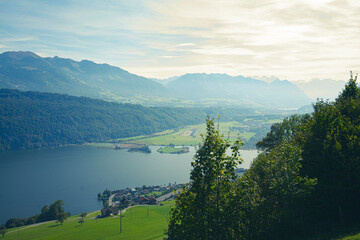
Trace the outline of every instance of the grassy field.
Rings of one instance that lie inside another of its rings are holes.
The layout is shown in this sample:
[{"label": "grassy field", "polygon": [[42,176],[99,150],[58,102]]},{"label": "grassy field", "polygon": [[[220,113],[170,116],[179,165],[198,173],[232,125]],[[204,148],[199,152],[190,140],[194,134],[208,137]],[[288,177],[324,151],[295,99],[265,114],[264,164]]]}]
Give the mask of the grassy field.
[{"label": "grassy field", "polygon": [[[167,145],[172,144],[177,146],[181,146],[198,145],[201,141],[201,134],[205,133],[206,123],[199,125],[193,125],[189,126],[176,130],[170,130],[149,136],[140,136],[132,138],[117,139],[123,142],[142,144],[151,145]],[[245,132],[241,133],[237,132],[230,132],[230,127],[239,127],[244,125],[240,123],[235,121],[231,122],[221,122],[219,126],[220,126],[220,131],[227,137],[229,136],[231,140],[235,140],[239,136],[243,139],[249,139],[256,134],[252,132]]]},{"label": "grassy field", "polygon": [[157,150],[158,152],[163,153],[170,153],[168,154],[177,153],[184,153],[189,152],[188,148],[177,148],[170,146],[166,146],[168,147],[164,147]]},{"label": "grassy field", "polygon": [[[79,222],[76,215],[65,221],[62,226],[54,221],[36,226],[28,227],[22,227],[14,229],[8,229],[4,239],[24,239],[22,240],[33,239],[41,240],[50,239],[70,239],[110,239],[125,239],[158,240],[163,239],[165,230],[167,226],[170,209],[174,204],[174,200],[169,202],[165,202],[164,206],[137,206],[126,210],[122,219],[122,233],[120,233],[120,217],[117,216],[99,219],[94,219],[90,218],[99,214],[99,211],[93,212],[87,216],[82,226]],[[351,233],[344,234],[328,233],[307,238],[301,238],[301,240],[360,240],[359,227],[352,229]]]},{"label": "grassy field", "polygon": [[319,234],[313,237],[297,239],[300,240],[360,240],[360,234],[358,229],[358,233],[334,233],[327,233]]},{"label": "grassy field", "polygon": [[345,237],[337,239],[339,240],[360,240],[360,233],[357,234],[353,235],[352,235]]},{"label": "grassy field", "polygon": [[[122,219],[122,233],[120,233],[120,217],[117,216],[99,219],[93,219],[87,218],[83,224],[78,223],[79,219],[73,218],[67,220],[61,225],[55,222],[51,222],[28,228],[24,227],[17,230],[9,229],[5,236],[5,239],[39,239],[64,239],[68,240],[73,239],[142,239],[162,239],[167,225],[170,208],[175,202],[167,202],[162,206],[137,206],[126,210]],[[93,213],[93,217],[99,213]]]},{"label": "grassy field", "polygon": [[[186,146],[197,145],[202,142],[201,134],[206,132],[206,125],[204,122],[203,124],[187,126],[179,129],[172,129],[150,135],[146,135],[124,138],[113,139],[108,141],[105,143],[90,143],[86,145],[103,148],[115,148],[116,144],[136,144],[149,145],[166,146],[172,144],[176,146]],[[259,129],[268,127],[269,129],[272,124],[277,122],[281,122],[282,118],[281,116],[265,116],[263,117],[249,117],[238,121],[222,122],[218,125],[217,121],[214,125],[219,126],[220,130],[225,137],[229,137],[231,141],[233,141],[240,137],[244,143],[257,134],[259,135]],[[264,136],[266,135],[267,129],[260,131],[265,131]],[[260,138],[252,141],[259,141],[262,137]],[[255,146],[249,146],[252,148]]]}]

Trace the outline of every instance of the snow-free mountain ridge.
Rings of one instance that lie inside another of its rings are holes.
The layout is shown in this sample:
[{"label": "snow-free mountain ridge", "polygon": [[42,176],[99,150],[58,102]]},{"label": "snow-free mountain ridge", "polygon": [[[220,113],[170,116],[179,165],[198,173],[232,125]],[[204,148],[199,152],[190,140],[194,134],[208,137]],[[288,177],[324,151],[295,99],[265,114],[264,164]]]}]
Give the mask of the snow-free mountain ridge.
[{"label": "snow-free mountain ridge", "polygon": [[207,74],[203,73],[189,74],[171,78],[165,85],[158,81],[136,75],[120,68],[105,64],[98,64],[88,60],[78,61],[57,57],[52,57],[43,58],[31,52],[5,52],[0,55],[0,88],[5,88],[46,92],[61,93],[78,96],[84,96],[120,102],[134,102],[146,105],[193,106],[227,106],[260,107],[277,109],[282,108],[297,108],[311,103],[311,99],[292,82],[276,80],[270,83],[252,78],[240,76],[233,77],[226,74]]}]

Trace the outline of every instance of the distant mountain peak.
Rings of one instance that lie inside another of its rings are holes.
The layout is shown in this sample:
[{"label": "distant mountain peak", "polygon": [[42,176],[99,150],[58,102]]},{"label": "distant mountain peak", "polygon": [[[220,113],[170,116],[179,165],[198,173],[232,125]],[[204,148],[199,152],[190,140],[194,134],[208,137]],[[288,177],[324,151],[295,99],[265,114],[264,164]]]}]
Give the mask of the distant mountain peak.
[{"label": "distant mountain peak", "polygon": [[37,58],[41,58],[41,57],[34,53],[30,51],[8,51],[1,54],[2,55],[3,55],[7,57],[9,57],[20,60],[25,58],[28,57]]},{"label": "distant mountain peak", "polygon": [[265,76],[251,76],[251,78],[257,79],[265,82],[270,83],[277,80],[281,80],[277,77],[275,76],[269,76],[271,77]]},{"label": "distant mountain peak", "polygon": [[296,86],[294,84],[287,80],[284,80],[276,79],[269,84],[277,84],[286,85],[284,84],[288,85],[292,85]]},{"label": "distant mountain peak", "polygon": [[215,73],[211,74],[203,73],[192,73],[183,75],[172,81],[167,84],[167,87],[174,89],[181,96],[186,99],[190,99],[196,102],[201,103],[207,102],[212,103],[237,105],[257,107],[262,106],[274,108],[297,108],[311,103],[311,100],[299,89],[293,84],[286,80],[282,81],[277,79],[271,83],[240,75],[236,76],[232,76],[225,74],[221,74]]}]

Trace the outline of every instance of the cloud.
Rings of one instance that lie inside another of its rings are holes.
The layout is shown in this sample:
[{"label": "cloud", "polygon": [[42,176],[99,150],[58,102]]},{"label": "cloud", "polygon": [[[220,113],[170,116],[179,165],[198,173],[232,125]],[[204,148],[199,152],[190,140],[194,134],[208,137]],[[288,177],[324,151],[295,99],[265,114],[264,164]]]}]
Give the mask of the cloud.
[{"label": "cloud", "polygon": [[176,45],[179,47],[184,47],[193,46],[196,44],[194,43],[183,43]]},{"label": "cloud", "polygon": [[[190,27],[202,30],[193,30],[189,28],[180,33],[191,38],[198,48],[187,48],[187,53],[193,54],[186,59],[196,66],[202,61],[214,63],[231,62],[235,65],[242,66],[246,65],[250,68],[238,67],[239,74],[248,73],[251,68],[258,71],[251,74],[276,74],[284,78],[293,79],[307,78],[311,76],[342,78],[349,67],[358,67],[356,59],[360,49],[358,45],[360,21],[357,13],[360,9],[356,1],[332,1],[328,0],[314,1],[196,1],[171,1],[170,3],[161,1],[150,1],[149,6],[158,16],[137,28],[146,27],[146,31],[172,35],[180,34],[173,29],[181,27]],[[217,69],[209,65],[210,71]],[[219,55],[228,56],[220,59]],[[208,59],[212,55],[217,58]]]},{"label": "cloud", "polygon": [[249,1],[227,0],[220,1],[210,0],[140,0],[128,1],[124,0],[88,1],[50,1],[30,0],[0,1],[0,33],[1,49],[13,50],[26,48],[52,56],[52,54],[77,59],[85,58],[99,62],[107,62],[131,70],[138,74],[167,77],[192,71],[215,72],[225,72],[235,75],[275,75],[281,78],[293,80],[315,78],[331,78],[340,79],[347,76],[350,69],[357,70],[360,66],[356,57],[360,56],[360,14],[360,2],[356,0],[295,0],[291,1],[275,0],[257,0]]},{"label": "cloud", "polygon": [[169,59],[176,58],[176,56],[160,56],[160,58]]},{"label": "cloud", "polygon": [[205,47],[194,49],[190,49],[189,51],[200,54],[207,55],[254,55],[254,52],[249,49],[245,48],[238,48],[224,47],[208,46],[203,46]]}]

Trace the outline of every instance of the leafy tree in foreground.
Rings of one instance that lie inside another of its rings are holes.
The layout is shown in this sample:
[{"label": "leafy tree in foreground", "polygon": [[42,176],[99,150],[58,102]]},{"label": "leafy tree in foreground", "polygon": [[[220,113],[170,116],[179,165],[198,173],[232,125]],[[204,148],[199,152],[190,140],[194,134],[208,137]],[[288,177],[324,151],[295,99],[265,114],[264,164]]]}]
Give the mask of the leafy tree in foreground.
[{"label": "leafy tree in foreground", "polygon": [[257,145],[264,150],[254,161],[244,176],[235,180],[234,167],[239,160],[238,153],[240,142],[236,142],[232,147],[232,155],[225,155],[226,149],[230,147],[229,141],[223,139],[211,120],[207,120],[207,134],[195,156],[195,160],[192,164],[191,183],[179,194],[169,222],[168,239],[228,239],[251,240],[293,239],[315,233],[336,229],[343,225],[350,226],[359,223],[360,203],[360,91],[355,78],[350,80],[335,102],[319,100],[314,106],[314,114],[302,116],[291,116],[273,127],[270,133]]},{"label": "leafy tree in foreground", "polygon": [[235,225],[233,227],[237,233],[236,239],[291,239],[293,231],[302,231],[304,227],[304,222],[302,208],[306,205],[306,201],[313,191],[316,184],[316,180],[300,176],[301,162],[302,161],[300,148],[295,145],[284,142],[267,152],[260,154],[243,177],[238,179],[236,183],[236,195],[233,201]]},{"label": "leafy tree in foreground", "polygon": [[[270,133],[263,140],[256,145],[266,152],[258,157],[259,161],[264,155],[267,157],[280,146],[286,144],[291,144],[300,151],[301,167],[299,173],[301,178],[316,179],[317,183],[314,190],[306,200],[306,204],[302,203],[292,208],[290,213],[295,216],[299,215],[298,225],[308,233],[327,231],[342,225],[351,225],[358,221],[358,217],[360,213],[360,100],[360,91],[355,78],[351,77],[345,88],[334,102],[319,100],[314,106],[314,113],[309,116],[293,116],[286,119],[281,123],[273,126]],[[260,199],[265,189],[271,189],[270,193],[274,193],[275,189],[256,184]],[[262,225],[269,215],[269,214],[261,210],[259,214],[263,214]],[[260,179],[266,179],[270,175],[265,170]],[[273,198],[279,203],[285,194]],[[270,169],[265,162],[259,165],[266,169]],[[256,165],[256,161],[249,171],[253,171]],[[270,227],[267,233],[277,228]],[[277,157],[277,161],[281,161],[281,157]],[[287,131],[292,129],[296,131]],[[291,156],[286,158],[290,160]]]},{"label": "leafy tree in foreground", "polygon": [[[221,134],[219,130],[215,128],[213,120],[207,118],[207,132],[205,138],[203,135],[203,142],[195,154],[190,177],[191,181],[189,187],[183,188],[182,192],[177,196],[175,208],[172,209],[167,234],[169,240],[178,239],[232,239],[233,232],[229,227],[232,223],[230,200],[234,193],[232,185],[236,177],[235,168],[241,161],[239,151],[242,144],[240,139],[232,143]],[[229,148],[231,153],[228,152]]]},{"label": "leafy tree in foreground", "polygon": [[360,121],[360,90],[356,83],[357,77],[353,78],[351,77],[350,81],[346,84],[345,88],[334,102],[318,101],[314,106],[315,111],[310,121],[303,127],[307,129],[306,134],[302,137],[303,159],[302,175],[318,179],[318,183],[317,190],[312,199],[312,207],[308,218],[316,223],[313,224],[319,228],[331,228],[338,225],[351,224],[358,219],[360,212]]},{"label": "leafy tree in foreground", "polygon": [[302,130],[300,127],[310,119],[309,113],[304,115],[293,115],[284,119],[281,123],[277,123],[272,125],[269,134],[268,132],[265,138],[264,138],[256,144],[257,149],[264,151],[269,151],[281,143],[285,141],[292,141],[297,133]]}]

